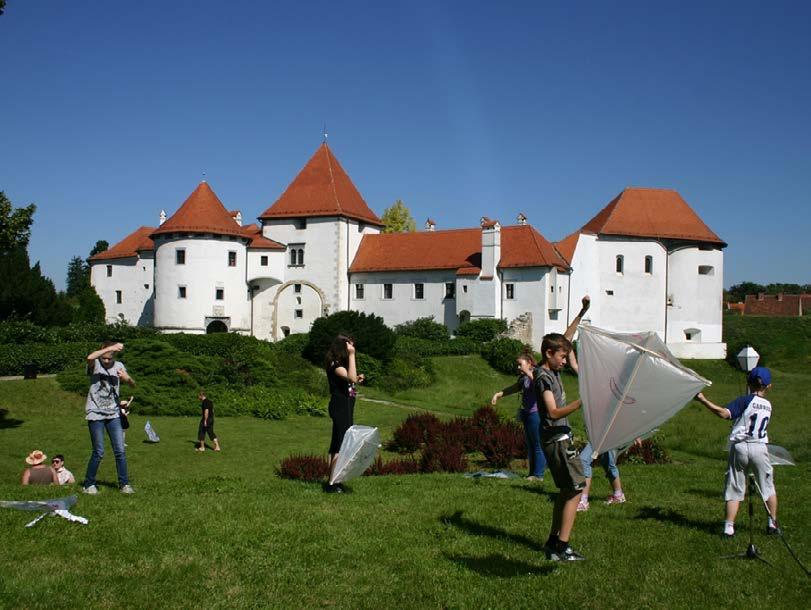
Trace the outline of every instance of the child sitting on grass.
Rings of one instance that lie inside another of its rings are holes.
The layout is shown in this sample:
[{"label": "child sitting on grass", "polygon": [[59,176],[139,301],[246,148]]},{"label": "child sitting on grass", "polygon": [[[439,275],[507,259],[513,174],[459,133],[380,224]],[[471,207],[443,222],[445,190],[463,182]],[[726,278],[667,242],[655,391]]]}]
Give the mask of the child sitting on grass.
[{"label": "child sitting on grass", "polygon": [[771,374],[768,368],[756,367],[749,373],[747,382],[750,393],[733,400],[724,408],[710,401],[701,393],[697,394],[695,399],[721,418],[734,420],[729,438],[729,453],[725,492],[726,512],[723,535],[729,537],[733,536],[735,519],[741,502],[745,497],[747,473],[753,473],[763,499],[767,506],[769,514],[767,534],[774,535],[780,533],[777,517],[777,498],[773,478],[773,470],[767,449],[768,439],[767,430],[772,414],[772,405],[765,397],[771,386]]}]

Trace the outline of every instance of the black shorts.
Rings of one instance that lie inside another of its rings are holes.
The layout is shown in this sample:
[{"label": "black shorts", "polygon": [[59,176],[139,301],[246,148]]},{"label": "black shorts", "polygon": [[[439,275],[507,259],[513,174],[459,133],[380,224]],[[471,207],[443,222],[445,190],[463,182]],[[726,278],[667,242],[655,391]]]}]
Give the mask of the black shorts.
[{"label": "black shorts", "polygon": [[576,450],[571,444],[571,440],[567,439],[556,441],[542,440],[542,448],[547,462],[547,466],[552,474],[555,484],[560,490],[579,491],[585,487],[585,478],[582,463]]}]

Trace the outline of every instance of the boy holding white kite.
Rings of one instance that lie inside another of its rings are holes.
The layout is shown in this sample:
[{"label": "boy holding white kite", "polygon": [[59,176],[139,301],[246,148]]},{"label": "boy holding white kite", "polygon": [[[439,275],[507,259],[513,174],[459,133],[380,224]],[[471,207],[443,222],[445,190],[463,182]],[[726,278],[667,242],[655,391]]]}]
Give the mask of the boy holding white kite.
[{"label": "boy holding white kite", "polygon": [[729,439],[730,446],[725,490],[726,512],[724,527],[724,536],[730,537],[734,535],[734,523],[741,501],[745,498],[747,472],[753,473],[762,497],[768,508],[769,516],[767,534],[780,534],[777,519],[777,497],[773,479],[773,468],[769,457],[767,445],[768,441],[767,429],[772,416],[772,405],[765,397],[771,386],[771,373],[767,367],[755,367],[748,375],[749,394],[736,398],[724,408],[710,401],[701,393],[697,394],[695,399],[719,417],[733,420],[732,430]]}]

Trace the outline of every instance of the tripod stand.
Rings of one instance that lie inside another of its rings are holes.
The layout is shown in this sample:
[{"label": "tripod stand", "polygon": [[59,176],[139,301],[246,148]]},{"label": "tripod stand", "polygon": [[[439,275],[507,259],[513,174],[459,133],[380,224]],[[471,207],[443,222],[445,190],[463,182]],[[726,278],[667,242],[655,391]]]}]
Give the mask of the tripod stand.
[{"label": "tripod stand", "polygon": [[745,551],[737,554],[724,556],[723,559],[739,559],[758,560],[772,567],[772,564],[760,555],[757,547],[754,543],[754,517],[753,498],[754,494],[758,492],[757,486],[754,475],[750,473],[748,476],[748,504],[749,526],[749,543]]}]

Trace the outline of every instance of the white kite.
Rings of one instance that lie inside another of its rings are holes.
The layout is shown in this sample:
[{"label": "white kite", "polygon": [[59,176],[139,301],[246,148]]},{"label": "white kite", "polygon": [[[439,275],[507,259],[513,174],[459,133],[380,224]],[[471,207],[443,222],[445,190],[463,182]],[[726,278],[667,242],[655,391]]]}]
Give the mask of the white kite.
[{"label": "white kite", "polygon": [[580,395],[583,401],[583,413],[589,439],[596,455],[609,450],[625,446],[667,421],[710,382],[684,366],[675,358],[656,333],[614,333],[588,325],[579,325],[579,383]]},{"label": "white kite", "polygon": [[377,427],[354,425],[349,428],[344,436],[334,468],[330,485],[347,481],[362,475],[374,461],[379,447],[381,446],[379,433]]},{"label": "white kite", "polygon": [[74,515],[68,509],[77,503],[77,496],[73,495],[68,497],[41,501],[0,501],[0,507],[26,511],[41,512],[37,518],[27,524],[26,527],[32,527],[46,516],[51,515],[59,516],[69,521],[76,522],[86,525],[88,521],[86,518]]},{"label": "white kite", "polygon": [[150,443],[157,443],[161,440],[151,425],[150,421],[147,419],[144,429]]}]

